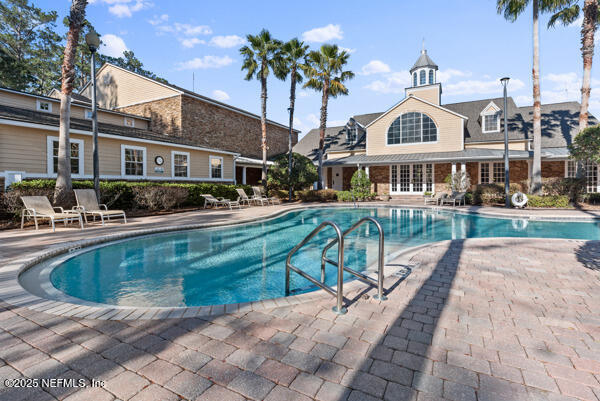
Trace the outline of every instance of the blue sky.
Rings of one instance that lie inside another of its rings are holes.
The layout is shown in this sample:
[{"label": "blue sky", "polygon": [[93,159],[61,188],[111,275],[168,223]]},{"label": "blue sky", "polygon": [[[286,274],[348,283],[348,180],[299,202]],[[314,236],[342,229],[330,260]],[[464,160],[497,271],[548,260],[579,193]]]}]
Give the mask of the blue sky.
[{"label": "blue sky", "polygon": [[[192,74],[195,75],[195,91],[258,114],[260,110],[260,86],[258,81],[244,81],[239,50],[247,33],[256,34],[264,27],[282,41],[298,36],[316,49],[323,43],[335,43],[351,52],[348,68],[356,73],[356,77],[347,83],[350,95],[330,100],[328,126],[343,124],[350,115],[383,111],[402,99],[410,78],[407,72],[419,56],[423,38],[429,55],[439,66],[438,80],[443,88],[442,104],[502,96],[499,77],[510,76],[509,94],[521,105],[531,105],[531,8],[513,24],[496,13],[494,0],[371,1],[338,0],[293,2],[277,1],[225,1],[215,2],[184,0],[95,0],[88,6],[87,15],[107,44],[101,51],[117,57],[124,49],[133,50],[149,70],[177,85],[192,89]],[[542,103],[549,103],[580,99],[580,79],[582,72],[579,37],[580,24],[548,30],[543,16],[541,32]],[[298,88],[295,127],[305,132],[318,125],[320,97],[315,91]],[[288,121],[289,83],[269,77],[268,117],[283,124]],[[67,14],[70,1],[33,0],[36,5],[59,12],[60,19]],[[592,89],[591,112],[600,117],[600,93]],[[592,77],[598,77],[598,58],[595,56]],[[593,89],[599,80],[593,79]]]}]

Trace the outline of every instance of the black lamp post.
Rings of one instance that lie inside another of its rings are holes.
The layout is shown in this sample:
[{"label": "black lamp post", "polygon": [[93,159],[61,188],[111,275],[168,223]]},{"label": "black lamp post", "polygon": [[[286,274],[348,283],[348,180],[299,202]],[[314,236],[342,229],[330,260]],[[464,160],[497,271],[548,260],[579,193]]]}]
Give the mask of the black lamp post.
[{"label": "black lamp post", "polygon": [[92,121],[93,143],[93,172],[94,190],[100,203],[99,175],[98,138],[97,115],[96,86],[96,77],[95,54],[100,44],[100,40],[98,34],[92,29],[86,34],[85,39],[91,53],[91,62],[92,102]]},{"label": "black lamp post", "polygon": [[509,169],[509,146],[508,137],[507,114],[507,87],[510,77],[505,77],[500,80],[503,86],[504,107],[503,111],[504,127],[504,159],[505,181],[505,208],[511,208],[509,189],[510,184]]},{"label": "black lamp post", "polygon": [[293,152],[292,143],[293,133],[292,129],[293,123],[293,111],[294,111],[292,107],[288,107],[289,119],[289,141],[288,168],[289,190],[289,200],[291,203],[293,194],[292,191],[291,179],[292,173],[292,164]]}]

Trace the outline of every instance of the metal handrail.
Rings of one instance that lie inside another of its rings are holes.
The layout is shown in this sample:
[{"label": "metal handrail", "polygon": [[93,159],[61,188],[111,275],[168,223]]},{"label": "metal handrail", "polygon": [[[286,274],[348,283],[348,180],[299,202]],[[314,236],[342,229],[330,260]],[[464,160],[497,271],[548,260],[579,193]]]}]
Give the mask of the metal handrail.
[{"label": "metal handrail", "polygon": [[[337,298],[337,304],[332,310],[339,314],[344,314],[348,311],[343,306],[343,284],[344,256],[343,245],[344,241],[341,229],[337,224],[331,221],[324,221],[309,234],[297,245],[289,252],[286,261],[285,295],[289,295],[290,291],[290,269]],[[323,229],[327,226],[332,226],[336,233],[336,241],[340,243],[340,247],[338,247],[338,262],[335,264],[338,268],[337,291],[330,288],[324,284],[325,278],[324,272],[322,269],[321,278],[321,283],[303,271],[291,264],[291,259],[294,254]]]},{"label": "metal handrail", "polygon": [[[388,299],[383,293],[384,267],[384,232],[380,223],[375,219],[371,217],[364,217],[358,221],[342,233],[342,240],[350,233],[363,224],[369,222],[373,223],[378,230],[379,234],[378,267],[378,277],[377,281],[362,273],[342,265],[342,269],[354,275],[360,279],[378,288],[378,294],[373,298],[383,301]],[[326,257],[327,251],[334,245],[339,242],[339,235],[338,238],[334,239],[328,244],[324,248],[322,252],[321,263],[321,280],[324,281],[325,277],[325,264],[326,262],[339,267],[339,261],[338,263]],[[339,249],[343,247],[343,240],[338,247],[338,256],[339,254]]]}]

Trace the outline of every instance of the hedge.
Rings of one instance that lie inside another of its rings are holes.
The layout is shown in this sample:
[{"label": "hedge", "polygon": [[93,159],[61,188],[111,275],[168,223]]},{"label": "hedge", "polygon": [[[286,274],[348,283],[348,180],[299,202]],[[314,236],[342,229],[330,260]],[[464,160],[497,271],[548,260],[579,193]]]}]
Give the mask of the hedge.
[{"label": "hedge", "polygon": [[[148,182],[100,181],[101,203],[107,204],[109,208],[128,210],[144,209],[155,210],[170,209],[174,207],[204,207],[204,200],[200,194],[210,194],[216,197],[222,197],[234,200],[238,198],[237,188],[242,188],[250,197],[253,193],[250,185],[231,185],[211,183],[170,183]],[[39,180],[30,180],[12,184],[3,196],[0,208],[9,213],[18,213],[23,207],[19,198],[22,195],[33,195],[52,196],[56,180],[48,179]],[[73,181],[73,189],[84,189],[93,188],[93,181]]]},{"label": "hedge", "polygon": [[527,207],[554,208],[570,208],[569,196],[565,195],[548,195],[544,196],[532,195],[528,195]]}]

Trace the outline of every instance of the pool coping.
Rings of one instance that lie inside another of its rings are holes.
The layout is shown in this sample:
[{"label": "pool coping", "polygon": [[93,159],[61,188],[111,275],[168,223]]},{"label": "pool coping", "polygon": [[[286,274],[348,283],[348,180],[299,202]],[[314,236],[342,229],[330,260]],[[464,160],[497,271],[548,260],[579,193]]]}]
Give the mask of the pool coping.
[{"label": "pool coping", "polygon": [[[298,205],[263,216],[243,219],[226,223],[210,223],[160,227],[106,235],[88,239],[69,242],[36,252],[26,257],[13,260],[3,268],[0,274],[0,299],[14,306],[66,317],[106,320],[126,320],[198,317],[210,317],[230,313],[269,309],[323,299],[331,299],[331,295],[322,289],[301,294],[271,299],[240,303],[192,307],[137,307],[99,304],[88,301],[81,303],[58,301],[40,297],[29,292],[19,282],[19,275],[31,267],[49,259],[95,245],[147,235],[169,232],[232,226],[270,220],[288,213],[300,210],[328,207],[339,208],[352,208],[352,205],[341,203]],[[477,214],[514,220],[571,221],[580,221],[600,220],[596,217],[582,218],[574,218],[531,216],[522,215],[511,217],[500,213],[482,212],[424,205],[399,205],[377,202],[360,204],[360,208],[375,207],[426,209],[454,212],[462,214]],[[395,253],[391,261],[397,262],[399,258],[406,258],[413,256],[425,247],[433,246],[450,240],[443,240],[404,249]],[[343,283],[346,294],[359,288],[368,289],[368,285],[358,280]],[[385,283],[389,283],[401,267],[392,270],[387,266]],[[584,240],[555,238],[555,240],[588,241]],[[499,240],[505,237],[494,237],[489,239]]]}]

